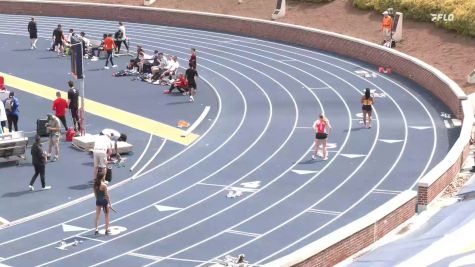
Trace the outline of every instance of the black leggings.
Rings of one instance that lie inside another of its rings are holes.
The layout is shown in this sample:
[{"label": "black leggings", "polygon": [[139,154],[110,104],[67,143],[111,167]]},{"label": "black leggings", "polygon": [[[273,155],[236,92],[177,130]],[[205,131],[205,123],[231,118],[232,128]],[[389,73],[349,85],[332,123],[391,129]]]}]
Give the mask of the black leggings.
[{"label": "black leggings", "polygon": [[64,115],[62,116],[57,116],[60,120],[62,123],[66,131],[68,130],[66,119]]},{"label": "black leggings", "polygon": [[113,65],[114,65],[113,61],[112,50],[111,51],[107,51],[106,63],[105,66],[108,66],[109,58],[112,66]]},{"label": "black leggings", "polygon": [[17,130],[18,132],[18,119],[19,119],[18,115],[10,114],[11,115],[7,115],[8,125],[9,132],[12,132],[12,123],[16,132]]},{"label": "black leggings", "polygon": [[72,108],[70,109],[73,122],[74,129],[75,131],[79,131],[81,129],[80,126],[80,120],[79,115],[78,108]]},{"label": "black leggings", "polygon": [[43,189],[46,185],[45,184],[45,165],[40,165],[34,164],[35,173],[32,178],[30,182],[30,184],[32,187],[38,175],[40,175],[41,183]]},{"label": "black leggings", "polygon": [[127,50],[129,50],[129,48],[126,40],[117,40],[116,43],[118,53],[120,53],[120,50],[122,42],[123,42]]}]

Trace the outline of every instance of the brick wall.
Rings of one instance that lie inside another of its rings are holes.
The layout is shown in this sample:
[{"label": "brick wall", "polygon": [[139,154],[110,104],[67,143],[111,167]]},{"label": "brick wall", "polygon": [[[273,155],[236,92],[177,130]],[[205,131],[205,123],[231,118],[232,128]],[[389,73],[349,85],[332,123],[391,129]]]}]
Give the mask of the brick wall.
[{"label": "brick wall", "polygon": [[[393,71],[398,73],[414,81],[433,93],[437,97],[446,103],[457,118],[463,119],[461,102],[448,86],[434,74],[408,59],[365,44],[341,38],[323,33],[295,27],[255,21],[226,16],[214,16],[206,14],[179,12],[168,10],[146,9],[138,7],[116,7],[110,6],[92,7],[87,4],[70,3],[66,4],[54,3],[28,2],[0,0],[0,12],[4,13],[51,16],[75,17],[144,23],[184,27],[231,33],[294,44],[310,48],[319,49],[364,61],[379,66],[391,67]],[[345,239],[299,264],[297,266],[330,266],[346,258],[372,243],[413,215],[415,211],[416,201],[427,204],[447,186],[459,170],[463,159],[468,155],[468,145],[457,162],[450,168],[432,185],[428,188],[419,188],[418,199],[414,198],[378,222]]]},{"label": "brick wall", "polygon": [[370,225],[365,228],[333,245],[302,262],[294,266],[297,267],[328,267],[333,266],[338,263],[378,240],[396,227],[410,218],[416,213],[415,208],[417,200],[415,197],[375,223]]}]

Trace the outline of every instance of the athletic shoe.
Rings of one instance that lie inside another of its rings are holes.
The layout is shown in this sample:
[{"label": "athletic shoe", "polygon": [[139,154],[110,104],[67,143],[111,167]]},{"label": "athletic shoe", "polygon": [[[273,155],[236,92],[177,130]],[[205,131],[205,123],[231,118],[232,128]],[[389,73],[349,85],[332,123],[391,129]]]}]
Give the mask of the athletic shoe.
[{"label": "athletic shoe", "polygon": [[32,46],[29,48],[32,50],[35,48]]},{"label": "athletic shoe", "polygon": [[99,234],[99,231],[96,227],[94,234],[97,235]]},{"label": "athletic shoe", "polygon": [[41,189],[43,190],[48,190],[52,188],[51,186],[46,186]]},{"label": "athletic shoe", "polygon": [[111,233],[111,232],[108,228],[105,232],[105,235],[110,235]]},{"label": "athletic shoe", "polygon": [[97,57],[93,56],[91,59],[91,61],[97,61],[100,59]]},{"label": "athletic shoe", "polygon": [[112,68],[117,68],[117,65],[113,65]]},{"label": "athletic shoe", "polygon": [[34,191],[34,187],[31,185],[29,185],[29,191]]},{"label": "athletic shoe", "polygon": [[327,156],[323,158],[324,161],[328,160],[328,156]]},{"label": "athletic shoe", "polygon": [[153,82],[154,85],[160,85],[160,80],[156,80],[158,81]]},{"label": "athletic shoe", "polygon": [[312,155],[312,159],[315,160],[316,158],[316,157],[313,153]]},{"label": "athletic shoe", "polygon": [[104,69],[109,69],[109,67],[108,66],[104,66]]},{"label": "athletic shoe", "polygon": [[189,98],[189,102],[194,102],[194,100],[193,96],[190,96]]}]

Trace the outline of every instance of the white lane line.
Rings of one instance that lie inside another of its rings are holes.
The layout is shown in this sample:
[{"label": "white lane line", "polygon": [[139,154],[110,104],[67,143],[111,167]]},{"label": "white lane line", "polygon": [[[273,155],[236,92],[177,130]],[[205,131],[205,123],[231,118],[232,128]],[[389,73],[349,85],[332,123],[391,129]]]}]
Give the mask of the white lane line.
[{"label": "white lane line", "polygon": [[296,59],[285,59],[283,60],[277,60],[275,61],[283,62],[287,62],[296,61]]},{"label": "white lane line", "polygon": [[405,140],[401,140],[385,139],[379,139],[379,141],[391,144],[396,143],[402,142]]},{"label": "white lane line", "polygon": [[143,172],[143,170],[149,166],[158,155],[160,153],[164,146],[167,140],[168,139],[164,139],[161,145],[160,146],[151,158],[132,176],[131,179],[134,180],[138,177],[139,174]]},{"label": "white lane line", "polygon": [[92,241],[103,243],[106,241],[102,240],[101,240],[93,238],[82,236],[79,235],[77,236],[76,237]]},{"label": "white lane line", "polygon": [[409,128],[419,130],[424,130],[429,129],[434,127],[431,126],[409,126]]},{"label": "white lane line", "polygon": [[447,120],[443,120],[444,122],[445,127],[449,129],[454,127],[452,125],[451,122],[452,121]]},{"label": "white lane line", "polygon": [[155,207],[159,212],[170,211],[175,211],[183,209],[181,208],[168,206],[160,205],[155,205]]},{"label": "white lane line", "polygon": [[385,193],[398,194],[402,193],[402,191],[392,190],[376,189],[374,189],[373,192]]},{"label": "white lane line", "polygon": [[295,129],[313,129],[313,127],[309,126],[299,126],[295,127]]},{"label": "white lane line", "polygon": [[131,173],[133,170],[142,159],[145,154],[147,151],[151,143],[153,136],[151,133],[147,144],[141,155],[139,157],[130,169]]},{"label": "white lane line", "polygon": [[[145,254],[139,253],[130,253],[127,255],[137,257],[150,260],[155,261],[153,264],[158,263],[164,259],[163,257]],[[218,264],[221,262],[217,261],[205,261],[188,259],[178,258],[167,258],[167,260],[184,262],[201,263],[211,264],[214,263]]]},{"label": "white lane line", "polygon": [[210,106],[206,106],[201,114],[195,122],[185,131],[181,134],[181,137],[184,137],[188,136],[191,132],[195,130],[204,119],[206,117],[210,110]]},{"label": "white lane line", "polygon": [[308,89],[315,90],[319,90],[332,89],[329,87],[311,87]]},{"label": "white lane line", "polygon": [[331,211],[327,210],[313,209],[308,209],[307,212],[312,213],[322,214],[329,215],[336,215],[334,216],[341,214],[341,212]]},{"label": "white lane line", "polygon": [[293,172],[300,175],[311,174],[319,173],[321,171],[315,170],[301,170],[293,169],[292,172]]},{"label": "white lane line", "polygon": [[239,235],[254,237],[256,237],[260,236],[260,234],[248,232],[233,230],[228,230],[224,233],[227,233]]},{"label": "white lane line", "polygon": [[198,183],[198,185],[210,186],[217,187],[226,187],[229,185],[223,185],[208,183]]},{"label": "white lane line", "polygon": [[393,195],[397,195],[400,193],[392,192],[384,191],[380,191],[375,189],[375,190],[372,191],[372,193],[376,194],[380,194]]}]

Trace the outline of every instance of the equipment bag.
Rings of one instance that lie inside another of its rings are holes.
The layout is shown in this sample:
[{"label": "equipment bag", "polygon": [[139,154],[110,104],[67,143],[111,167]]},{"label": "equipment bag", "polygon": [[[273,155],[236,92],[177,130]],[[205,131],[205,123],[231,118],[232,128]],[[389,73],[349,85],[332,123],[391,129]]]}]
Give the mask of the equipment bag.
[{"label": "equipment bag", "polygon": [[39,136],[44,137],[49,135],[46,124],[48,123],[48,120],[46,119],[37,119],[37,127],[36,131]]}]

